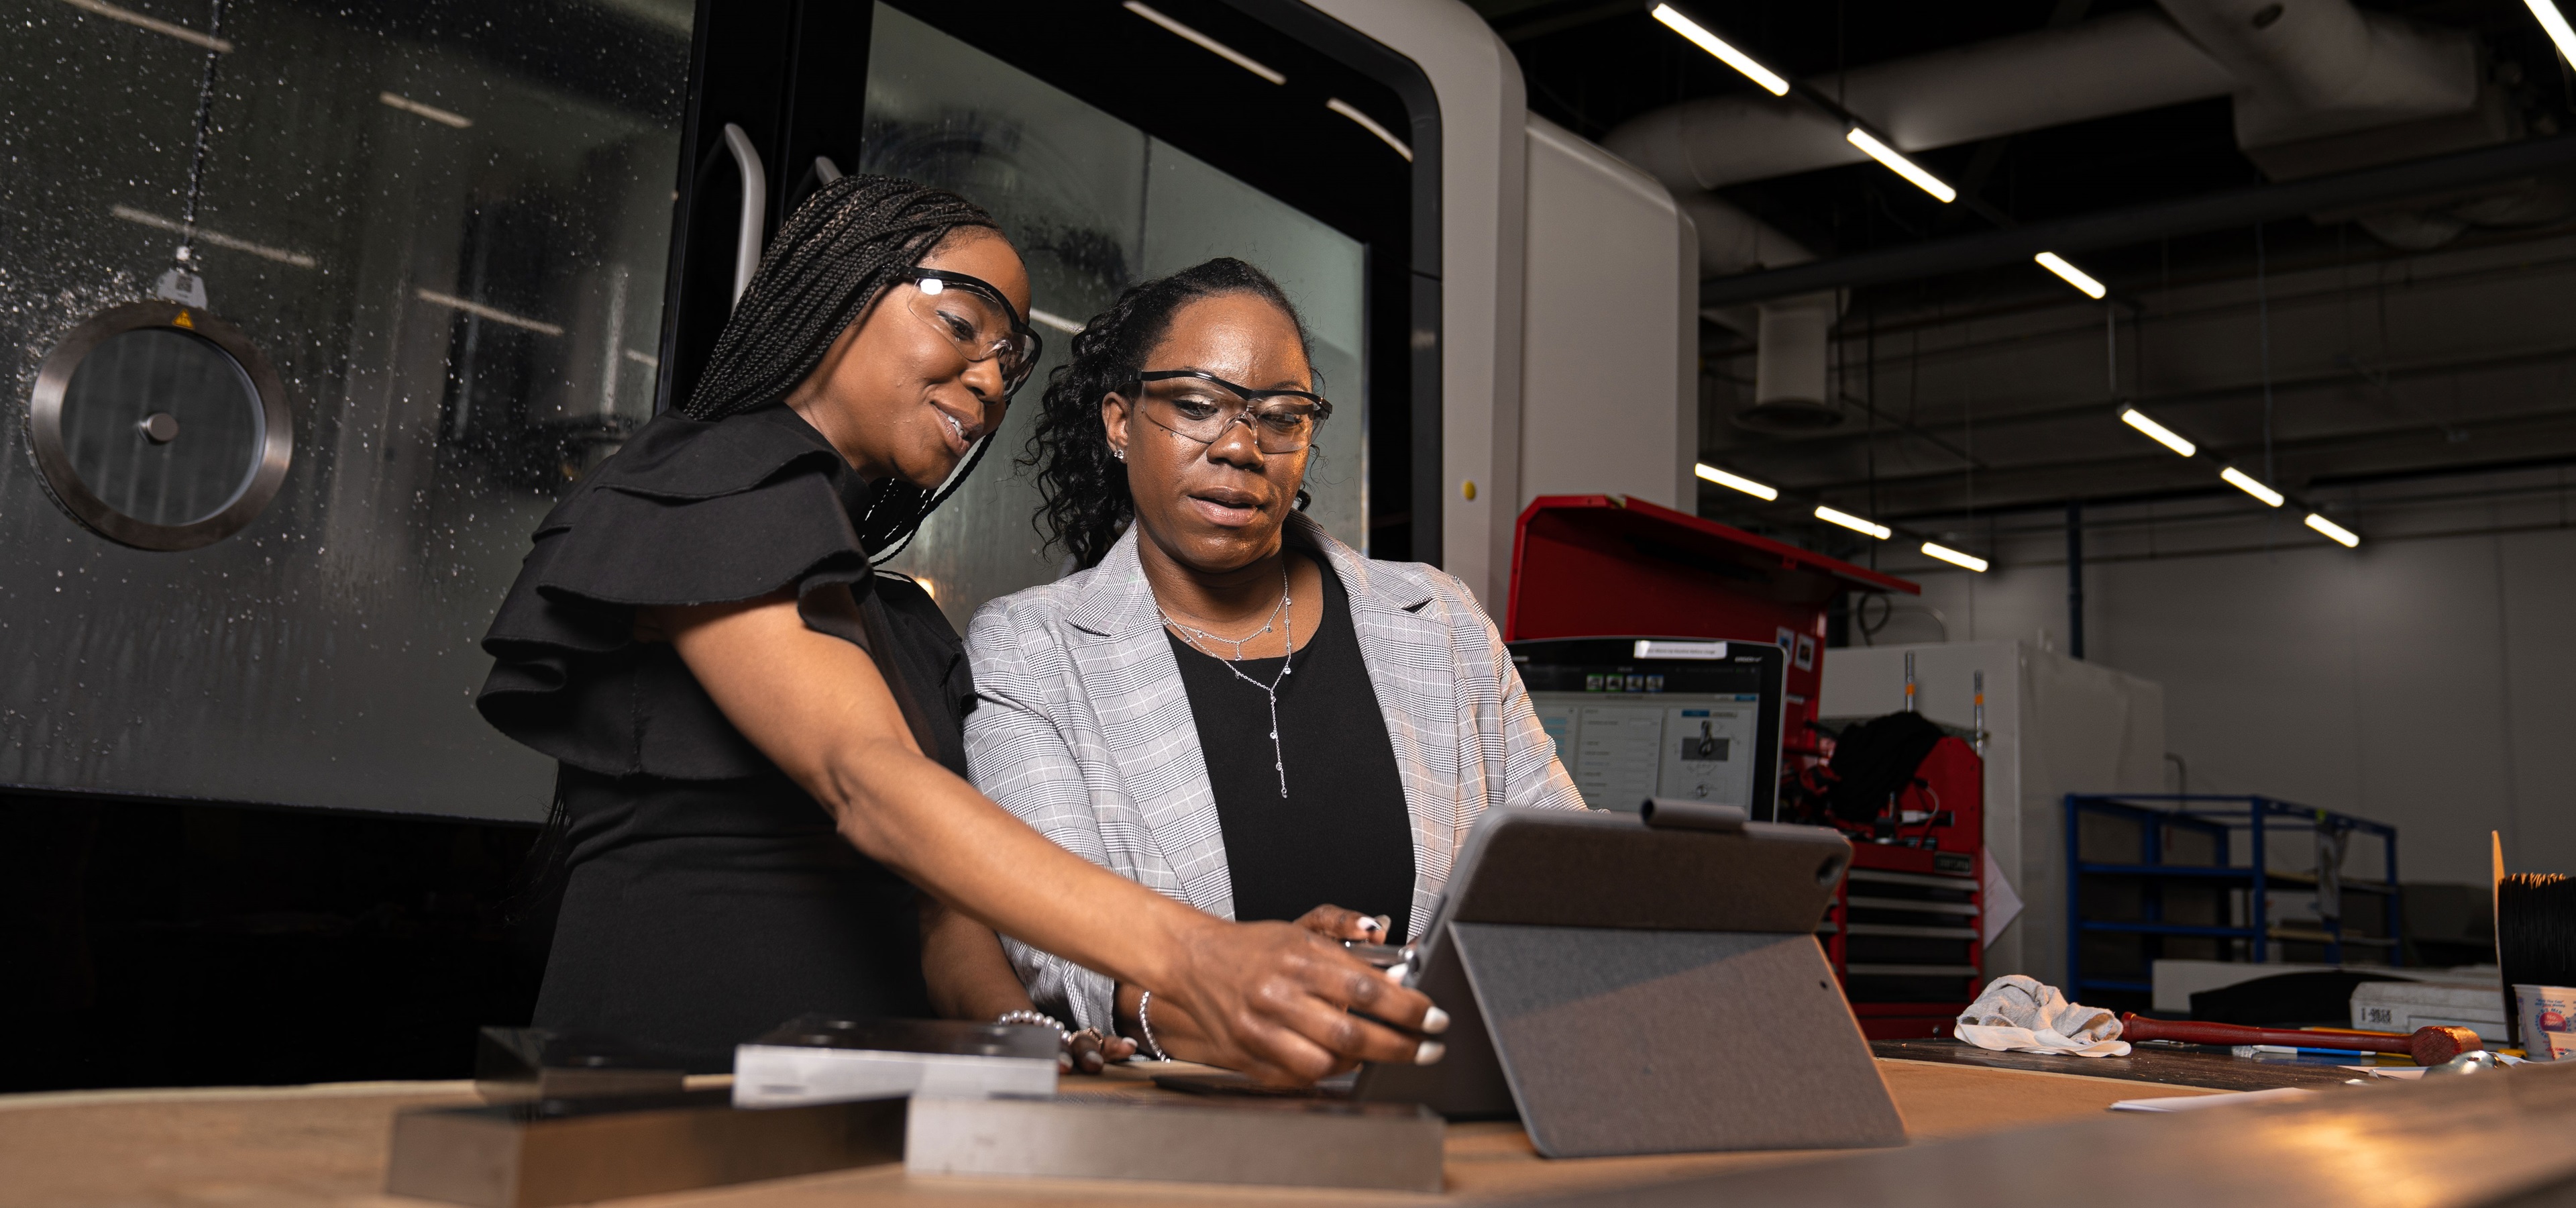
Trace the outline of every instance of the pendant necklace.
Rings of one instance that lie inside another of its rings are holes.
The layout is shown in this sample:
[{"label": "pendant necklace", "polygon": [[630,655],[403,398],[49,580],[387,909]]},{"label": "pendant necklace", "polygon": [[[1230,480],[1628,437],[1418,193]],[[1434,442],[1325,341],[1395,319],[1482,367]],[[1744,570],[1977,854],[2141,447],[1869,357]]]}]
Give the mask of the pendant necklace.
[{"label": "pendant necklace", "polygon": [[[1241,639],[1231,639],[1175,621],[1157,605],[1157,611],[1167,626],[1179,633],[1187,644],[1212,658],[1220,657],[1200,646],[1202,638],[1209,644],[1229,644],[1235,648],[1232,660],[1220,659],[1235,677],[1263,692],[1268,699],[1271,737],[1274,743],[1274,769],[1279,774],[1280,794],[1284,801],[1288,796],[1284,773],[1284,753],[1277,713],[1277,690],[1293,669],[1294,642],[1293,607],[1290,596],[1287,560],[1282,556],[1282,594],[1270,617],[1261,628]],[[1264,685],[1246,675],[1235,665],[1243,659],[1243,646],[1269,632],[1284,619],[1287,654],[1280,671],[1270,684]]]}]

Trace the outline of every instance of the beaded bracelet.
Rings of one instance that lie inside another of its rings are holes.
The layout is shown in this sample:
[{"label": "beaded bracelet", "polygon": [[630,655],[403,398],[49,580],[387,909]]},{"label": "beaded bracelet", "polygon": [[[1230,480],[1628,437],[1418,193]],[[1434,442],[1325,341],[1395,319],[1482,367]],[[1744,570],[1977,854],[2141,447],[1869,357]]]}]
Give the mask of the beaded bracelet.
[{"label": "beaded bracelet", "polygon": [[1033,1009],[1019,1009],[1006,1012],[997,1017],[996,1022],[1002,1024],[1016,1024],[1048,1027],[1058,1032],[1061,1045],[1069,1049],[1075,1035],[1063,1023],[1053,1017]]},{"label": "beaded bracelet", "polygon": [[1160,1046],[1151,1029],[1148,1012],[1152,991],[1145,991],[1140,996],[1138,1014],[1140,1037],[1147,1055],[1157,1061],[1171,1061],[1169,1054]]}]

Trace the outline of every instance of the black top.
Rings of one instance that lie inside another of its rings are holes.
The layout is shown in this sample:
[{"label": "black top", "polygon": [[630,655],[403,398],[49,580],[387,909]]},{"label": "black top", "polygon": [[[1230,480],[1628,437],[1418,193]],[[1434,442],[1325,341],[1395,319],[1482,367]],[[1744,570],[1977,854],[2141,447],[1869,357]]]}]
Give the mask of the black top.
[{"label": "black top", "polygon": [[[1280,761],[1271,738],[1269,695],[1232,674],[1226,660],[1201,653],[1168,630],[1207,765],[1225,846],[1237,920],[1294,920],[1317,905],[1330,904],[1392,919],[1391,936],[1407,937],[1414,880],[1413,829],[1388,731],[1358,645],[1345,590],[1321,557],[1324,601],[1319,629],[1294,655],[1294,670],[1277,683],[1278,712],[1287,796],[1282,799]],[[1265,686],[1279,677],[1282,659],[1247,659],[1232,665]]]},{"label": "black top", "polygon": [[[886,677],[922,750],[963,776],[962,717],[973,693],[960,639],[927,595],[909,581],[872,572],[852,518],[866,509],[870,488],[811,426],[782,406],[708,423],[667,412],[641,429],[548,516],[483,645],[497,662],[476,704],[497,729],[560,761],[562,804],[568,816],[565,892],[535,1023],[681,1054],[703,1068],[729,1068],[732,1047],[807,1012],[852,1016],[928,1016],[912,887],[841,839],[827,813],[732,727],[668,644],[634,639],[635,607],[736,601],[794,588],[806,626],[866,648]],[[834,598],[845,587],[858,605],[855,615]]]}]

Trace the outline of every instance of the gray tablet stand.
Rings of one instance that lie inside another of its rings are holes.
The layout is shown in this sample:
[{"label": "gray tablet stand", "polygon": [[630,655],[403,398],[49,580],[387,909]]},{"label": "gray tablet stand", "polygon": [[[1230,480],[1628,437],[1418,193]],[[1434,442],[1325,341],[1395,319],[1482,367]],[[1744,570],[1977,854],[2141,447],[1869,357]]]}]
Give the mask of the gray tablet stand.
[{"label": "gray tablet stand", "polygon": [[1355,1089],[1359,1098],[1417,1100],[1452,1118],[1519,1115],[1539,1152],[1549,1157],[1901,1145],[1904,1126],[1811,929],[1849,855],[1841,837],[1807,828],[1738,824],[1687,836],[1641,825],[1634,815],[1505,818],[1483,844],[1475,877],[1432,937],[1419,987],[1453,1012],[1446,1059],[1433,1067],[1372,1066]]}]

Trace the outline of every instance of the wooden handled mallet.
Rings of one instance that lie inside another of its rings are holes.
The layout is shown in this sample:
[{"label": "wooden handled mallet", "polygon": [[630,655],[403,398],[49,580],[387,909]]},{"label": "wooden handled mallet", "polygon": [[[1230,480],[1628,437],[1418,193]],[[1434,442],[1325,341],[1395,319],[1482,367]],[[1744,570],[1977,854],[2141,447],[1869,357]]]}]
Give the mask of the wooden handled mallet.
[{"label": "wooden handled mallet", "polygon": [[2339,1049],[2408,1055],[2420,1066],[2440,1065],[2464,1052],[2482,1050],[2482,1039],[2470,1028],[2443,1025],[2425,1026],[2406,1036],[2375,1035],[2259,1028],[2219,1023],[2160,1020],[2125,1012],[2121,1017],[2123,1040],[2167,1040],[2201,1044],[2260,1045]]}]

